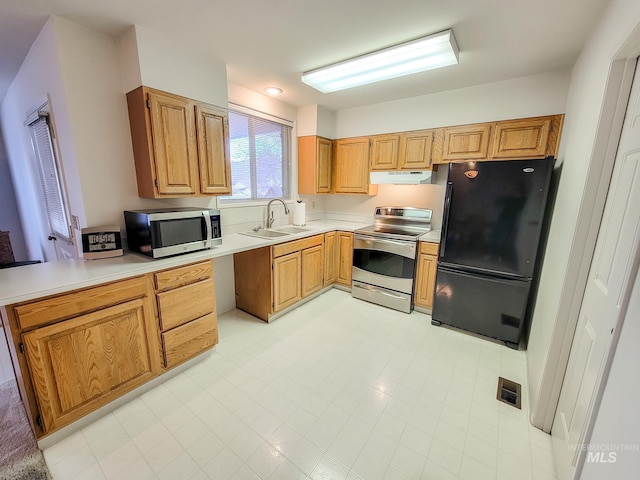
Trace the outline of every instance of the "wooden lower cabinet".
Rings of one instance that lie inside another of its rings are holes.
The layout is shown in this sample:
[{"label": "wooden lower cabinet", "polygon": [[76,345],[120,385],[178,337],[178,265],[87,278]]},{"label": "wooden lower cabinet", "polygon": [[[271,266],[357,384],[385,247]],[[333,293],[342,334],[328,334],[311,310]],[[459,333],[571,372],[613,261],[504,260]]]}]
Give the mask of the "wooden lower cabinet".
[{"label": "wooden lower cabinet", "polygon": [[323,244],[314,246],[301,251],[301,290],[303,298],[308,296],[322,289],[324,285],[324,241]]},{"label": "wooden lower cabinet", "polygon": [[351,287],[352,275],[353,251],[353,232],[340,231],[337,233],[338,253],[338,263],[336,283],[346,286]]},{"label": "wooden lower cabinet", "polygon": [[427,309],[432,309],[433,301],[439,244],[427,242],[420,242],[419,249],[416,273],[416,279],[414,295],[414,306],[421,307]]},{"label": "wooden lower cabinet", "polygon": [[337,277],[337,267],[338,269],[337,260],[338,262],[337,231],[325,233],[324,244],[324,287],[336,282]]},{"label": "wooden lower cabinet", "polygon": [[13,341],[11,347],[19,387],[35,433],[38,438],[69,424],[162,373],[159,355],[159,334],[152,299],[153,292],[148,276],[140,276],[120,281],[6,307],[3,313]]},{"label": "wooden lower cabinet", "polygon": [[[236,300],[236,307],[266,321],[275,314],[293,305],[326,286],[325,279],[325,270],[331,267],[331,262],[327,265],[328,260],[325,254],[325,235],[323,234],[234,254],[234,265]],[[332,250],[334,242],[330,242]]]},{"label": "wooden lower cabinet", "polygon": [[273,291],[273,311],[276,312],[288,307],[302,299],[301,280],[301,252],[298,251],[284,256],[273,259],[273,275],[272,279]]},{"label": "wooden lower cabinet", "polygon": [[149,314],[141,298],[34,330],[23,335],[24,343],[44,430],[49,432],[68,424],[151,379],[157,375],[159,363],[152,339],[156,334],[149,327]]},{"label": "wooden lower cabinet", "polygon": [[218,335],[216,314],[213,312],[161,334],[165,368],[171,368],[201,353],[205,350],[211,348],[218,343]]},{"label": "wooden lower cabinet", "polygon": [[158,376],[169,369],[212,347],[218,342],[212,260],[135,277],[0,308],[14,365],[19,389],[35,434],[39,438],[66,426]]},{"label": "wooden lower cabinet", "polygon": [[155,273],[156,296],[159,326],[161,332],[163,368],[172,368],[214,346],[218,341],[215,295],[213,272],[213,264],[211,260],[181,267],[170,269]]}]

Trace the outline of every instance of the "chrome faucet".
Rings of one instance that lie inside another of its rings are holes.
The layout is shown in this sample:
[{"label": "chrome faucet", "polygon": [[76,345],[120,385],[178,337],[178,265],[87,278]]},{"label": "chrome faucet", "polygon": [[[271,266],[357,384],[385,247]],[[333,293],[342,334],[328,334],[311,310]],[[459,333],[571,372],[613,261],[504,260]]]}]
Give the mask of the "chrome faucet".
[{"label": "chrome faucet", "polygon": [[267,209],[267,215],[266,228],[271,228],[273,224],[274,220],[273,213],[271,210],[271,206],[274,201],[278,201],[282,203],[284,207],[284,211],[287,216],[289,214],[289,210],[283,200],[278,198],[274,198],[268,202]]}]

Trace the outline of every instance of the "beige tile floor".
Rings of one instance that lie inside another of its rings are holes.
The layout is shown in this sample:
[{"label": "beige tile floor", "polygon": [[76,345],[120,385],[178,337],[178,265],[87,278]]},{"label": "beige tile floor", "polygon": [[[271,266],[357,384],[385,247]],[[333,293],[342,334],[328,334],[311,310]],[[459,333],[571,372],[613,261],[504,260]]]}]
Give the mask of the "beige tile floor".
[{"label": "beige tile floor", "polygon": [[[429,316],[415,312],[409,315],[353,299],[348,293],[333,289],[268,325],[238,310],[219,316],[220,344],[209,358],[44,451],[44,455],[55,480],[147,479],[196,480],[319,479],[382,480],[446,479],[555,480],[550,437],[529,425],[526,397],[525,353],[442,327],[431,327]],[[524,384],[523,407],[521,411],[495,400],[498,375]]]}]

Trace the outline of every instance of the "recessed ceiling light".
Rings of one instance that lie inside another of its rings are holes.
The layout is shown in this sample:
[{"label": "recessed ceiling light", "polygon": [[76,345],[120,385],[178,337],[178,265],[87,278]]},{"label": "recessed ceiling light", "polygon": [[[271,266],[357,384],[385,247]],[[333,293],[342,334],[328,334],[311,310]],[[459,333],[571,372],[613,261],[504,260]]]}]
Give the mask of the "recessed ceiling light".
[{"label": "recessed ceiling light", "polygon": [[265,89],[264,87],[264,92],[270,95],[274,95],[273,96],[281,94],[284,91],[280,88],[276,87],[266,87]]},{"label": "recessed ceiling light", "polygon": [[411,74],[458,63],[458,49],[451,29],[407,42],[303,73],[302,81],[312,87],[324,93],[328,93]]}]

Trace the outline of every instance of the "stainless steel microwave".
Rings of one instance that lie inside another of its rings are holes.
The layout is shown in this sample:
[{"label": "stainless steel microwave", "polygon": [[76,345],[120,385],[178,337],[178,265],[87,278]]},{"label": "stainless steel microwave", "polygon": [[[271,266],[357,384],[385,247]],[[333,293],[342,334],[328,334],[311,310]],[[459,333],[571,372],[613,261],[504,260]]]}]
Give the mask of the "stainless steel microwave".
[{"label": "stainless steel microwave", "polygon": [[197,251],[211,248],[222,243],[220,219],[220,211],[215,209],[190,208],[155,209],[132,211],[124,211],[128,245],[129,250],[141,253],[154,258],[158,258]]}]

